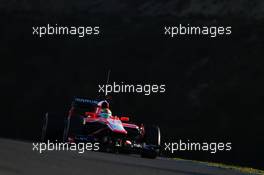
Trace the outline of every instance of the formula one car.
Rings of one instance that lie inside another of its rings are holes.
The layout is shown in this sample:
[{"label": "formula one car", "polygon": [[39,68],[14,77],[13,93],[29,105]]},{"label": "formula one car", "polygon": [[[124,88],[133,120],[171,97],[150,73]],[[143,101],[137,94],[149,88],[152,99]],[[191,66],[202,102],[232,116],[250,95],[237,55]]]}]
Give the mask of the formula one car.
[{"label": "formula one car", "polygon": [[64,142],[71,143],[89,142],[94,143],[96,142],[100,144],[100,151],[126,153],[139,153],[142,157],[149,158],[156,158],[160,153],[160,141],[161,139],[159,126],[145,126],[142,124],[137,125],[137,124],[131,122],[129,117],[108,115],[108,117],[101,117],[102,103],[107,101],[99,101],[80,98],[74,98],[67,117],[60,117],[52,116],[46,113],[42,128],[42,141],[58,141],[60,140]]}]

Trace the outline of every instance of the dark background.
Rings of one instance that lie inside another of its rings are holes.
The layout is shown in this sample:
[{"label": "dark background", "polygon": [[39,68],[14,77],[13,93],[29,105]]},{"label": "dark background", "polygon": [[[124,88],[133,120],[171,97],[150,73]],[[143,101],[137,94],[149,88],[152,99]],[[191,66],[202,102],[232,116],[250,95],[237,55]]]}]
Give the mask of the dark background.
[{"label": "dark background", "polygon": [[[78,0],[73,2],[61,1],[22,1],[18,2],[9,0],[0,4],[0,20],[1,92],[2,112],[0,128],[0,135],[4,137],[31,140],[38,140],[40,135],[41,117],[48,111],[55,111],[66,115],[72,96],[98,97],[98,85],[106,82],[107,71],[111,69],[110,82],[142,83],[166,84],[166,93],[147,96],[140,94],[114,94],[112,109],[113,113],[133,115],[135,120],[150,124],[159,124],[164,141],[175,142],[179,139],[203,142],[233,142],[233,148],[231,152],[218,153],[214,155],[203,152],[180,152],[172,156],[179,156],[185,158],[229,163],[238,165],[251,166],[263,169],[263,139],[264,69],[263,30],[264,4],[260,1],[246,0],[237,2],[227,1],[200,1],[196,0],[182,1],[131,1],[125,2],[114,0],[105,3],[97,0],[91,1]],[[216,25],[232,26],[232,35],[213,38],[207,36],[199,37],[188,36],[171,39],[163,35],[163,25],[179,25],[179,23],[204,26]],[[80,26],[91,25],[101,26],[101,36],[81,38],[67,36],[59,37],[53,36],[38,38],[32,35],[32,26],[52,24]]]}]

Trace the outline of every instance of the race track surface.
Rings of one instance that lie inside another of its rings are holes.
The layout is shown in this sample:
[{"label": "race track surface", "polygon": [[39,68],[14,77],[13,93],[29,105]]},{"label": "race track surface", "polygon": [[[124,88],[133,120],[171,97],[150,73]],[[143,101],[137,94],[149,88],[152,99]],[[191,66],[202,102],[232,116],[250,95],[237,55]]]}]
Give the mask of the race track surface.
[{"label": "race track surface", "polygon": [[234,170],[212,167],[208,166],[204,164],[190,161],[180,160],[172,160],[163,158],[159,158],[154,160],[141,158],[135,155],[124,155],[107,153],[93,152],[88,151],[83,154],[78,154],[80,153],[70,151],[52,152],[46,152],[40,155],[38,152],[32,151],[32,143],[23,142],[4,139],[0,139],[0,175],[61,175],[108,175],[140,175],[144,174],[151,175],[206,175],[242,175],[242,173]]}]

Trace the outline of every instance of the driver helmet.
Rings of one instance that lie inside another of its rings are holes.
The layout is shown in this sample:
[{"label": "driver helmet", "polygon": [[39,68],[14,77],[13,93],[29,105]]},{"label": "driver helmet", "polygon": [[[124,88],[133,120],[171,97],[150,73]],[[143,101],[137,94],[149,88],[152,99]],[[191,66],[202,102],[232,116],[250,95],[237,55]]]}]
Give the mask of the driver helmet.
[{"label": "driver helmet", "polygon": [[103,101],[101,105],[101,108],[104,109],[108,108],[109,110],[109,103],[107,101]]}]

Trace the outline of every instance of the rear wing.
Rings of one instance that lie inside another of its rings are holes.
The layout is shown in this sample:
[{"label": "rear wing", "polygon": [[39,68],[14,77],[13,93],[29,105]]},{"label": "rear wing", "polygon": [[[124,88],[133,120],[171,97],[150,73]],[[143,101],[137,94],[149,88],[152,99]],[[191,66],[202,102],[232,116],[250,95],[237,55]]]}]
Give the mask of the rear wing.
[{"label": "rear wing", "polygon": [[75,97],[72,102],[71,105],[71,109],[74,110],[74,113],[83,114],[86,112],[95,112],[95,111],[98,106],[99,101],[95,100],[88,99],[84,98]]},{"label": "rear wing", "polygon": [[72,106],[76,107],[81,106],[85,106],[83,107],[88,106],[92,106],[97,107],[99,102],[100,101],[94,100],[93,100],[82,98],[77,98],[79,97],[75,98],[74,98],[72,102]]}]

